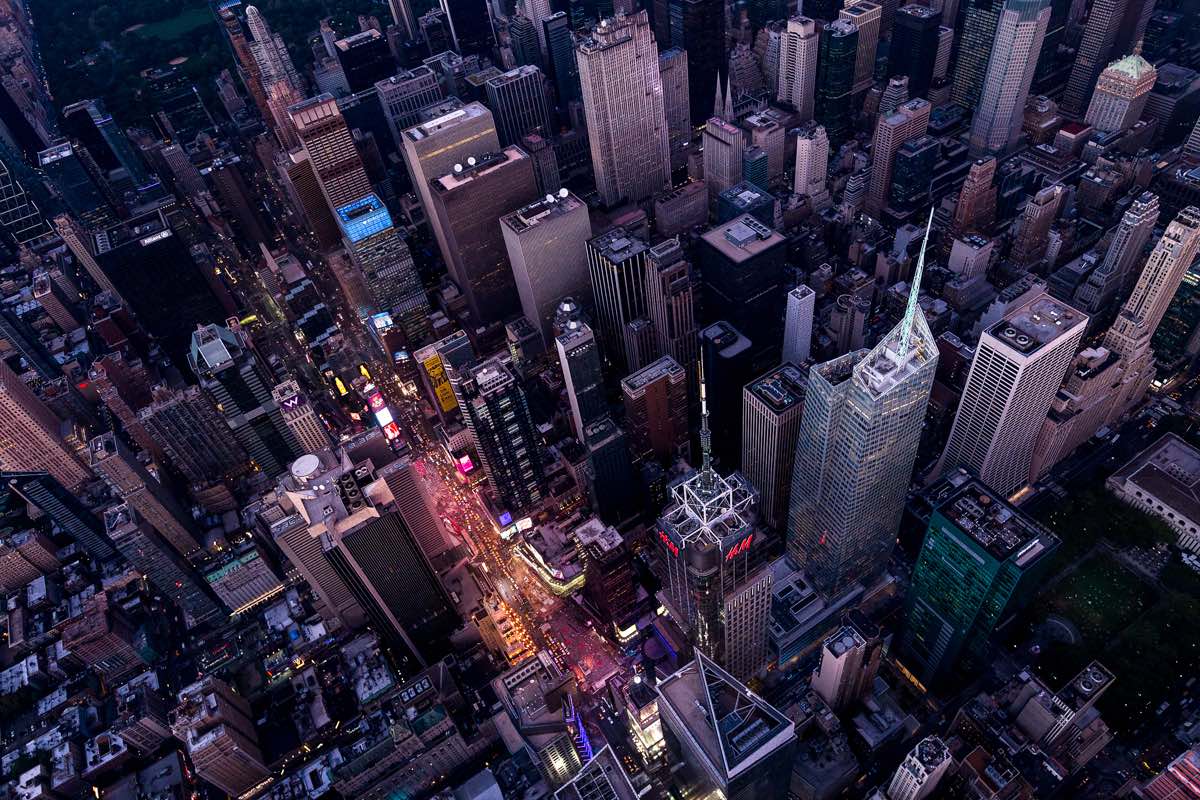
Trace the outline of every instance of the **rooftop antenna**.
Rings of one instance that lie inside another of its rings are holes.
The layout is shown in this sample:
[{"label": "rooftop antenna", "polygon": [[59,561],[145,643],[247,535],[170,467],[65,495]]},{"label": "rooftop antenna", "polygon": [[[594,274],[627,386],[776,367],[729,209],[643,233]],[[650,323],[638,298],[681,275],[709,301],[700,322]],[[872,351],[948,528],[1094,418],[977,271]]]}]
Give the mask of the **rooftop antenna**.
[{"label": "rooftop antenna", "polygon": [[924,264],[927,245],[929,240],[934,213],[934,209],[931,207],[925,233],[922,242],[916,267],[913,274],[907,306],[901,325],[898,349],[898,355],[904,357],[909,351],[912,330],[919,307],[918,299]]},{"label": "rooftop antenna", "polygon": [[707,473],[711,471],[711,433],[708,422],[708,411],[706,397],[706,386],[703,367],[703,361],[701,359],[699,367],[700,398],[702,417],[702,422],[699,436],[702,454],[702,472]]}]

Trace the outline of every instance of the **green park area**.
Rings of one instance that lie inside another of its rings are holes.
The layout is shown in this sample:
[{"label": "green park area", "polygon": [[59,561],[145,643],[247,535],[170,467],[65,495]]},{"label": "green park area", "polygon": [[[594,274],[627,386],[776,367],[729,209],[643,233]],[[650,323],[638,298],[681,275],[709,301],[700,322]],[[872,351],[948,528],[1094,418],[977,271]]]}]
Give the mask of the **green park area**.
[{"label": "green park area", "polygon": [[171,17],[142,25],[132,32],[141,37],[146,37],[166,41],[175,41],[183,39],[203,26],[211,25],[213,18],[211,13],[204,5],[185,9]]}]

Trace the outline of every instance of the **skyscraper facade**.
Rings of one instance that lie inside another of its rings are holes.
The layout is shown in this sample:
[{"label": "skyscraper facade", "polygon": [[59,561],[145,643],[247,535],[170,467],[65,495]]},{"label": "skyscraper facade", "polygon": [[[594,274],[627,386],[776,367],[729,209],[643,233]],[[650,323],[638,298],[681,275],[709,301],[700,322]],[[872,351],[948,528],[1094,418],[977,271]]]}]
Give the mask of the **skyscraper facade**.
[{"label": "skyscraper facade", "polygon": [[873,82],[877,47],[880,37],[880,28],[884,9],[881,5],[865,0],[859,0],[848,4],[839,11],[839,18],[844,19],[853,24],[858,32],[858,41],[855,66],[854,91],[856,94],[869,88]]},{"label": "skyscraper facade", "polygon": [[793,472],[787,551],[822,594],[831,595],[878,572],[886,562],[892,548],[917,450],[938,358],[938,347],[917,301],[924,258],[923,244],[904,317],[871,351],[859,350],[811,368],[795,458],[806,467]]},{"label": "skyscraper facade", "polygon": [[553,132],[550,115],[551,106],[546,95],[546,78],[538,66],[526,65],[492,77],[485,84],[489,106],[495,115],[498,134],[502,145],[519,144],[522,137],[534,131],[546,136]]},{"label": "skyscraper facade", "polygon": [[332,211],[371,193],[371,186],[349,128],[339,109],[336,100],[330,95],[324,94],[295,105],[288,109],[291,120],[315,173],[329,207]]},{"label": "skyscraper facade", "polygon": [[684,163],[686,159],[685,147],[692,137],[689,95],[687,54],[685,50],[672,47],[661,51],[659,55],[660,80],[662,85],[664,110],[667,126],[672,168]]},{"label": "skyscraper facade", "polygon": [[788,363],[756,379],[744,387],[741,471],[759,493],[759,517],[769,526],[778,531],[786,527],[788,502],[790,494],[797,439],[804,406],[805,379],[801,369]]},{"label": "skyscraper facade", "polygon": [[[794,108],[801,121],[807,121],[813,118],[817,78],[818,53],[821,42],[814,19],[795,15],[789,19],[780,44],[777,91],[776,96],[779,101]],[[849,76],[851,89],[853,87],[854,69],[851,66]]]},{"label": "skyscraper facade", "polygon": [[1090,9],[1062,102],[1064,110],[1070,113],[1082,114],[1088,106],[1099,75],[1108,63],[1131,53],[1141,41],[1155,6],[1154,0],[1098,0]]},{"label": "skyscraper facade", "polygon": [[647,316],[653,326],[657,342],[657,352],[669,356],[686,369],[693,369],[698,357],[698,328],[696,316],[695,277],[678,239],[668,239],[650,248],[646,275],[647,293]]},{"label": "skyscraper facade", "polygon": [[1108,65],[1099,75],[1095,90],[1084,117],[1085,122],[1103,133],[1126,130],[1139,120],[1149,94],[1156,83],[1157,69],[1138,54],[1131,54]]},{"label": "skyscraper facade", "polygon": [[631,451],[637,460],[654,459],[664,463],[671,463],[681,458],[687,458],[689,450],[688,411],[688,372],[670,356],[665,356],[621,380],[622,397],[625,408]]},{"label": "skyscraper facade", "polygon": [[910,96],[927,98],[931,83],[934,76],[940,41],[939,33],[942,17],[941,13],[929,7],[910,3],[903,6],[897,10],[892,31],[892,39],[889,46],[888,77],[907,76]]},{"label": "skyscraper facade", "polygon": [[[612,207],[622,201],[639,202],[668,187],[670,172],[669,145],[657,48],[646,12],[640,11],[630,15],[602,20],[578,46],[577,57],[592,163],[597,189],[602,202]],[[693,115],[703,105],[692,102]]]},{"label": "skyscraper facade", "polygon": [[618,227],[589,241],[587,245],[587,255],[595,306],[595,317],[605,359],[621,368],[629,363],[625,350],[624,333],[627,324],[646,315],[646,290],[649,250],[645,242],[623,228]]},{"label": "skyscraper facade", "polygon": [[784,326],[783,354],[782,359],[785,364],[801,367],[808,361],[810,354],[816,295],[808,286],[802,284],[788,292]]},{"label": "skyscraper facade", "polygon": [[599,349],[590,326],[580,320],[571,320],[555,340],[555,345],[562,370],[572,417],[573,426],[579,441],[585,442],[585,429],[606,413]]},{"label": "skyscraper facade", "polygon": [[929,102],[922,98],[915,98],[900,105],[894,113],[878,122],[873,141],[873,159],[865,207],[869,213],[878,216],[885,208],[892,184],[896,153],[906,141],[926,133],[932,108]]},{"label": "skyscraper facade", "polygon": [[[826,130],[831,144],[840,145],[851,134],[854,115],[852,101],[859,35],[858,30],[848,21],[839,19],[823,27],[820,33],[818,45],[817,84],[815,103],[815,118]],[[783,80],[782,61],[779,80]]]},{"label": "skyscraper facade", "polygon": [[828,136],[824,127],[814,122],[800,127],[796,139],[796,148],[793,189],[794,193],[808,198],[811,207],[817,211],[830,205],[830,197],[827,185],[827,173],[830,149]]},{"label": "skyscraper facade", "polygon": [[93,476],[80,457],[64,439],[64,423],[7,364],[0,362],[0,467],[6,471],[25,472],[48,471],[65,489],[76,490]]},{"label": "skyscraper facade", "polygon": [[[667,0],[671,38],[668,45],[686,50],[689,67],[689,103],[694,119],[702,119],[720,113],[714,106],[714,91],[728,73],[726,55],[726,12],[724,3],[719,0]],[[661,41],[660,46],[665,49],[668,43]]]},{"label": "skyscraper facade", "polygon": [[1027,482],[1036,439],[1051,403],[1077,350],[1087,324],[1087,316],[1042,292],[1018,307],[1009,309],[1002,320],[983,331],[969,371],[963,393],[937,472],[941,474],[956,467],[965,466],[1001,495],[1007,496]]},{"label": "skyscraper facade", "polygon": [[275,386],[272,392],[272,398],[278,404],[285,422],[292,433],[300,449],[306,453],[313,453],[328,448],[332,443],[328,430],[318,413],[295,379],[289,379]]},{"label": "skyscraper facade", "polygon": [[1025,105],[1050,17],[1050,0],[1006,0],[998,18],[994,43],[973,119],[969,143],[972,155],[977,156],[1008,151],[1013,146],[1021,130]]}]

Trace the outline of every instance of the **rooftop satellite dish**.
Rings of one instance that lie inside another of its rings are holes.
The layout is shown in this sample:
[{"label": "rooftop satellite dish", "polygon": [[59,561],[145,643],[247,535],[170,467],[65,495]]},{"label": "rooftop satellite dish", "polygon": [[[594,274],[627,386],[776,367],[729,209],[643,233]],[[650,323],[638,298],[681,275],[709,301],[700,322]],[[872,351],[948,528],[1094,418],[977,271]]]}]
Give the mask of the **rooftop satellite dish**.
[{"label": "rooftop satellite dish", "polygon": [[568,198],[569,193],[566,188],[561,188],[558,193],[558,196],[562,199]]},{"label": "rooftop satellite dish", "polygon": [[469,166],[474,166],[477,162],[475,156],[470,156],[472,157],[468,157],[467,162]]},{"label": "rooftop satellite dish", "polygon": [[548,203],[552,203],[555,197],[551,194],[547,194],[545,198],[546,202]]},{"label": "rooftop satellite dish", "polygon": [[461,163],[457,163],[453,165],[453,170],[456,174],[462,172],[463,168]]}]

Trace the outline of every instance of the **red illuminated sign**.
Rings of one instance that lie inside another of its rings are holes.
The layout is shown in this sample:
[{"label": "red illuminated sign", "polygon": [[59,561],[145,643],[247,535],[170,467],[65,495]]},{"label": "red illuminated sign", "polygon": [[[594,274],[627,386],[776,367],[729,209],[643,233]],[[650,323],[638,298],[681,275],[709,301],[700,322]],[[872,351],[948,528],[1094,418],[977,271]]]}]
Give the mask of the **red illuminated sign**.
[{"label": "red illuminated sign", "polygon": [[748,551],[754,539],[754,534],[752,533],[734,545],[725,555],[725,560],[729,561],[738,555]]},{"label": "red illuminated sign", "polygon": [[679,555],[680,549],[678,545],[672,541],[665,531],[659,530],[659,537],[671,553],[676,557]]}]

